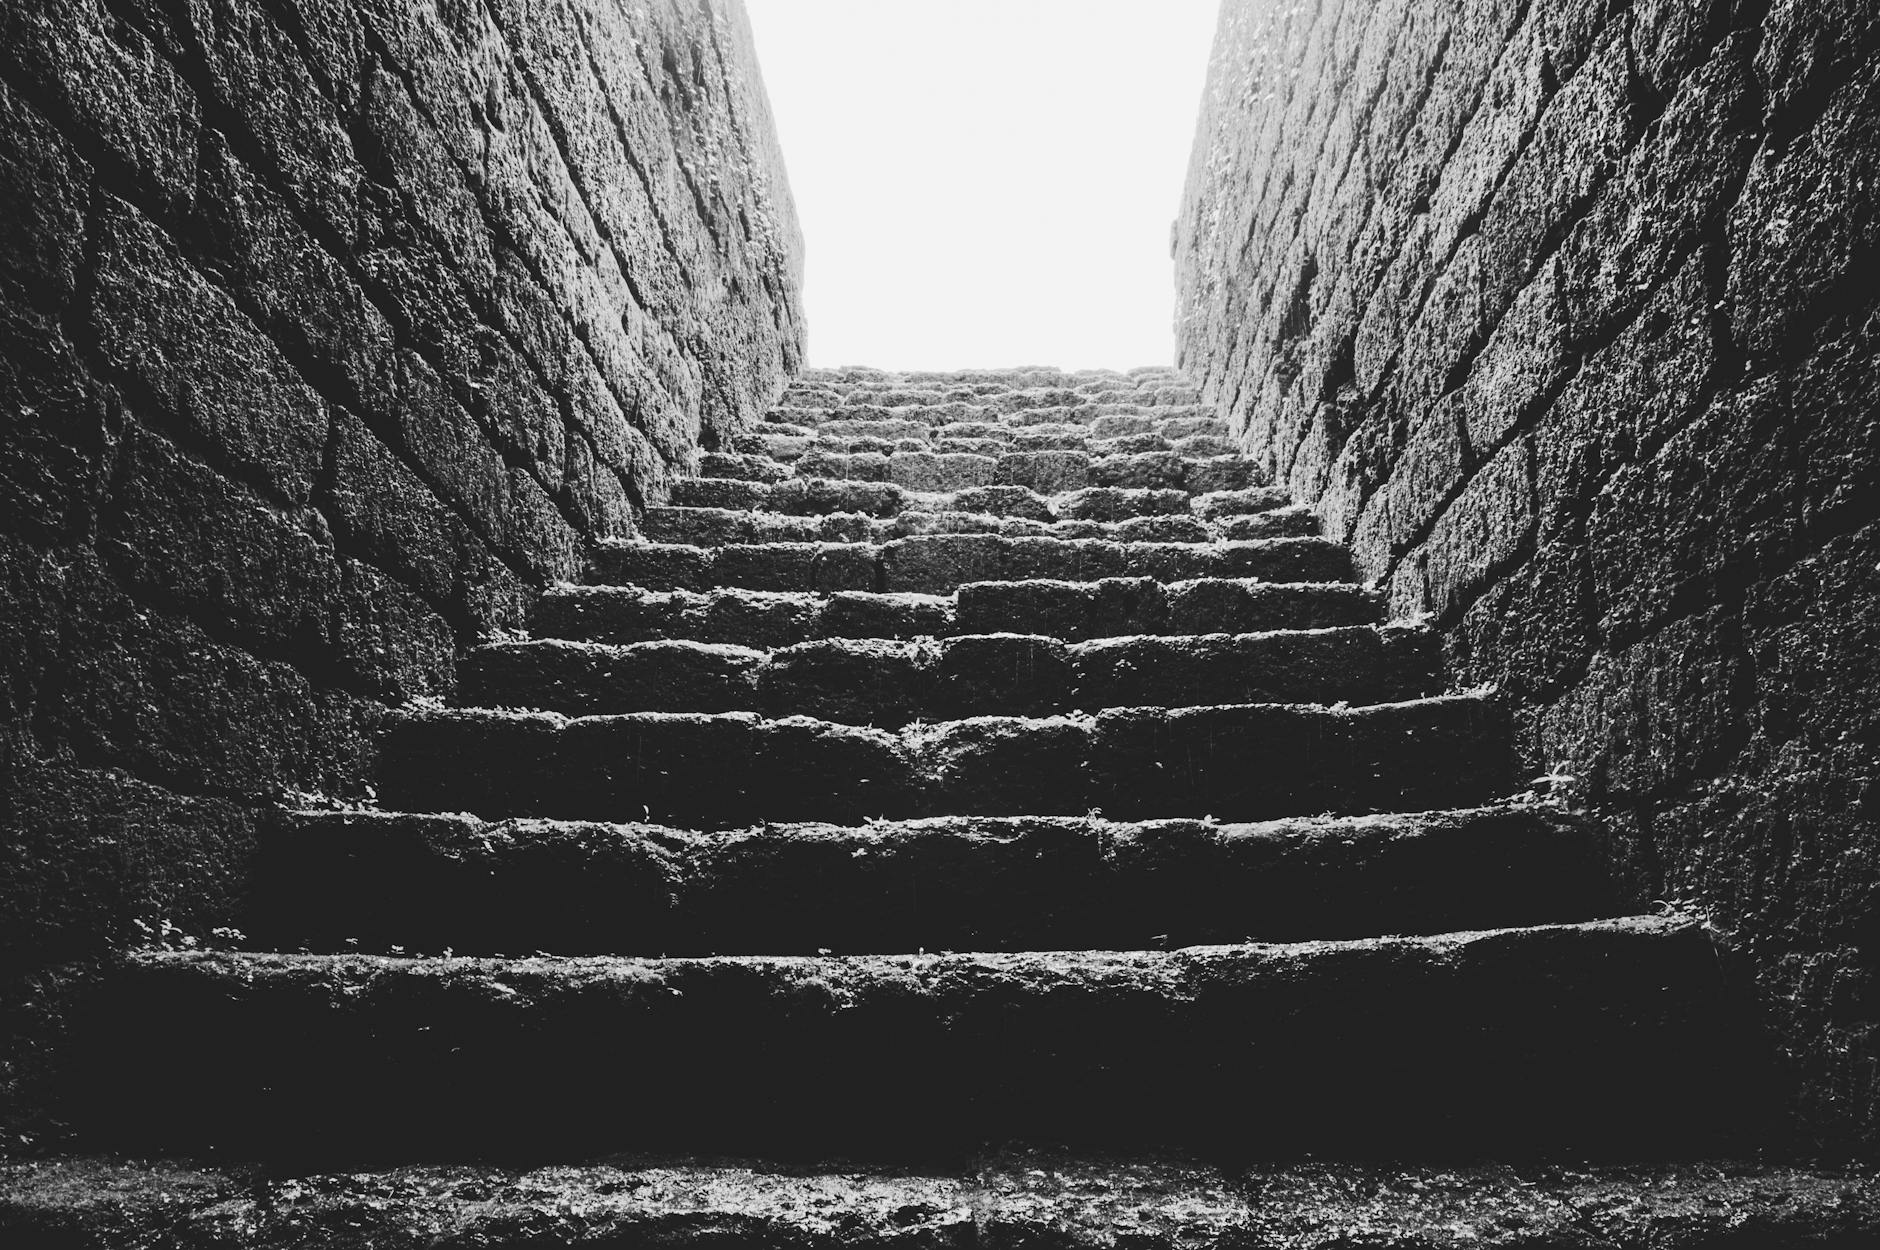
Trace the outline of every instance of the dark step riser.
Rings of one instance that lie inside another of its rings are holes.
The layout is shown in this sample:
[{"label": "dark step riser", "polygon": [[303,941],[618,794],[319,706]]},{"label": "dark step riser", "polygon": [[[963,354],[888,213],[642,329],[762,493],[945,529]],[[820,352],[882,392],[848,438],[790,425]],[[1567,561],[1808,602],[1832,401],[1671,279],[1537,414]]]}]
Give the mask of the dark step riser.
[{"label": "dark step riser", "polygon": [[262,844],[251,916],[241,927],[256,949],[368,951],[678,955],[1170,948],[1201,943],[1354,938],[1380,933],[1421,934],[1591,919],[1620,914],[1600,843],[1590,827],[1533,811],[1491,809],[1338,823],[1320,820],[1231,827],[1184,820],[1125,825],[1066,818],[968,819],[883,827],[787,826],[715,836],[652,826],[480,821],[454,816],[310,814],[282,820]]},{"label": "dark step riser", "polygon": [[1200,952],[789,960],[473,962],[287,957],[236,965],[221,957],[150,957],[129,966],[83,1032],[98,1043],[87,1075],[94,1140],[186,1152],[213,1147],[246,1158],[340,1150],[380,1157],[680,1147],[887,1154],[1003,1138],[1144,1146],[1168,1141],[1289,1157],[1587,1150],[1635,1151],[1709,1130],[1730,1111],[1734,1077],[1714,955],[1702,935],[1609,927],[1490,933],[1462,943],[1408,939],[1313,947],[1229,947]]},{"label": "dark step riser", "polygon": [[1144,634],[1170,636],[1368,625],[1379,621],[1382,607],[1376,594],[1353,585],[1210,583],[1164,585],[1145,578],[1081,583],[1045,582],[967,585],[953,598],[911,598],[840,592],[826,597],[741,591],[646,593],[620,588],[590,588],[553,592],[539,600],[531,623],[537,637],[620,644],[665,640],[687,640],[771,649],[829,638],[912,638],[1007,631],[1046,634],[1070,641]]},{"label": "dark step riser", "polygon": [[552,643],[498,645],[477,650],[460,666],[457,702],[464,707],[541,709],[579,716],[645,712],[758,712],[771,717],[805,715],[841,723],[899,728],[909,723],[992,715],[1031,716],[1142,706],[1188,707],[1232,703],[1388,703],[1434,694],[1441,688],[1440,657],[1433,634],[1356,629],[1318,633],[1187,640],[1146,639],[1070,646],[1043,636],[999,635],[965,637],[932,644],[824,642],[767,655],[750,649],[663,643],[616,649]]},{"label": "dark step riser", "polygon": [[1348,551],[1322,539],[1298,538],[1234,544],[1129,544],[1103,541],[981,536],[939,536],[903,540],[887,544],[779,544],[712,548],[632,543],[602,545],[594,555],[588,581],[598,584],[636,586],[651,590],[732,588],[811,593],[855,592],[949,594],[968,583],[994,581],[1054,580],[1086,582],[1120,578],[1149,578],[1166,583],[1198,579],[1253,579],[1268,582],[1344,582],[1353,576]]},{"label": "dark step riser", "polygon": [[549,715],[445,714],[395,719],[383,743],[381,801],[397,811],[472,811],[480,815],[652,821],[713,829],[784,820],[856,821],[934,815],[1082,815],[1097,809],[1115,820],[1201,815],[1237,821],[1319,813],[1425,810],[1478,804],[1508,793],[1512,779],[1506,714],[1493,705],[1470,699],[1447,699],[1342,711],[1292,705],[1106,712],[1085,721],[984,719],[894,733],[803,719],[764,722],[745,713],[716,716],[629,715],[565,721]]}]

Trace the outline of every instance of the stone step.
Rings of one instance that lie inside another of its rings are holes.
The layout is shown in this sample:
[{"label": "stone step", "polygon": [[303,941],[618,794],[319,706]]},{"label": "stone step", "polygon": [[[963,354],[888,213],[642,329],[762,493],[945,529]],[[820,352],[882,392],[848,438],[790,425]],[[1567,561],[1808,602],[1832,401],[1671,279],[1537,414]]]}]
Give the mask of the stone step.
[{"label": "stone step", "polygon": [[710,642],[656,641],[620,645],[545,639],[494,643],[474,649],[459,668],[459,706],[545,710],[576,716],[653,712],[755,711],[774,718],[802,715],[848,724],[898,728],[913,721],[992,716],[1034,716],[1150,705],[1181,707],[1236,703],[1387,703],[1429,695],[1441,689],[1441,656],[1433,633],[1415,628],[1359,626],[1339,629],[1186,637],[1137,636],[1068,644],[1048,636],[1002,633],[907,641],[845,638],[806,642],[770,651]]},{"label": "stone step", "polygon": [[806,451],[791,463],[739,452],[702,452],[697,466],[700,477],[775,483],[793,476],[862,482],[891,483],[911,492],[944,492],[998,485],[1023,486],[1045,496],[1094,486],[1178,490],[1193,496],[1265,485],[1263,475],[1251,461],[1232,454],[1188,457],[1172,450],[1093,456],[1086,452],[1058,450],[1012,451],[994,455],[916,450],[845,452]]},{"label": "stone step", "polygon": [[1153,951],[797,956],[499,958],[155,952],[129,954],[79,1027],[86,1042],[75,1112],[95,1142],[257,1160],[284,1156],[453,1159],[669,1149],[895,1156],[1011,1139],[1139,1148],[1177,1143],[1255,1155],[1428,1159],[1570,1151],[1636,1153],[1699,1140],[1735,1114],[1741,1049],[1714,949],[1696,923],[1633,918],[1432,936]]},{"label": "stone step", "polygon": [[1146,542],[1204,543],[1318,535],[1318,520],[1309,509],[1291,508],[1263,514],[1234,516],[1215,523],[1189,515],[1152,514],[1118,521],[1072,520],[1046,521],[965,511],[907,511],[885,518],[852,511],[812,515],[716,508],[656,506],[645,509],[640,533],[647,542],[701,546],[802,542],[884,543],[907,537],[943,534],[984,534],[1034,538],[1099,539],[1123,543]]},{"label": "stone step", "polygon": [[1700,1162],[1573,1165],[1317,1163],[1218,1168],[1178,1154],[1091,1154],[1012,1148],[937,1164],[865,1167],[845,1159],[779,1163],[658,1158],[526,1167],[485,1164],[427,1165],[270,1176],[239,1164],[53,1156],[0,1165],[0,1233],[20,1247],[223,1246],[235,1227],[246,1250],[303,1250],[310,1246],[369,1246],[377,1250],[421,1250],[439,1245],[507,1248],[525,1228],[531,1250],[605,1246],[720,1246],[731,1229],[743,1250],[874,1250],[934,1246],[1113,1250],[1117,1247],[1244,1247],[1509,1250],[1757,1247],[1766,1250],[1880,1245],[1880,1179],[1871,1168],[1710,1159]]},{"label": "stone step", "polygon": [[707,591],[651,591],[635,587],[555,586],[538,598],[531,625],[538,637],[619,644],[679,638],[771,649],[824,638],[900,638],[1008,631],[1046,634],[1071,641],[1135,634],[1179,635],[1374,624],[1382,618],[1379,595],[1354,584],[1195,581],[1167,584],[1140,577],[1080,583],[1053,581],[967,584],[956,595],[778,592],[726,589]]},{"label": "stone step", "polygon": [[[911,449],[933,450],[942,442],[987,442],[1010,450],[1084,450],[1096,454],[1141,450],[1167,450],[1167,445],[1194,438],[1231,439],[1231,426],[1200,407],[1156,407],[1133,403],[1106,403],[1059,409],[1035,409],[1011,414],[958,401],[901,407],[784,407],[771,410],[764,422],[740,436],[737,450],[770,454],[779,459],[793,459],[810,450],[834,451],[893,450],[904,440],[911,440]],[[1126,439],[1160,439],[1160,443],[1143,447],[1105,446]],[[1234,454],[1238,449],[1232,444],[1213,454]]]},{"label": "stone step", "polygon": [[1024,486],[998,485],[945,492],[912,492],[890,482],[794,477],[772,483],[732,478],[693,478],[674,481],[668,506],[772,512],[802,517],[850,513],[885,519],[910,511],[971,513],[1045,521],[1076,520],[1119,521],[1141,516],[1189,515],[1212,520],[1295,508],[1282,488],[1258,487],[1190,496],[1187,492],[1170,489],[1094,487],[1047,496]]},{"label": "stone step", "polygon": [[765,719],[751,713],[646,713],[570,718],[551,712],[424,708],[392,715],[382,739],[380,802],[396,810],[604,820],[640,819],[703,828],[729,828],[765,820],[856,822],[933,815],[1077,815],[1099,810],[1118,820],[1190,815],[1245,820],[1316,813],[1419,810],[1479,804],[1510,792],[1512,779],[1506,710],[1481,695],[1459,695],[1353,708],[1305,704],[1251,704],[1182,708],[1122,708],[1075,716],[970,718],[884,730],[804,717]]},{"label": "stone step", "polygon": [[1098,438],[1082,426],[1042,425],[1021,430],[1013,436],[979,433],[967,435],[944,432],[960,428],[978,429],[977,423],[936,427],[932,435],[898,431],[894,422],[880,422],[880,429],[826,433],[794,425],[773,426],[738,437],[731,450],[766,456],[784,463],[801,463],[805,471],[820,471],[828,456],[869,453],[891,456],[900,453],[969,454],[995,458],[1010,454],[1047,451],[1076,452],[1094,458],[1168,451],[1189,459],[1238,455],[1238,448],[1222,434],[1198,433],[1170,436],[1153,432]]},{"label": "stone step", "polygon": [[1344,939],[1597,919],[1626,910],[1610,882],[1598,826],[1537,805],[1347,818],[1310,818],[1250,824],[1173,820],[1122,823],[1087,817],[959,817],[855,826],[786,824],[710,833],[643,824],[606,824],[375,812],[296,812],[277,818],[260,842],[251,908],[240,927],[255,948],[325,951],[610,954],[792,954],[970,950],[1143,949],[1220,942]]},{"label": "stone step", "polygon": [[1044,410],[1054,411],[1095,405],[1124,403],[1158,407],[1196,407],[1202,403],[1198,389],[1178,380],[1165,378],[1133,382],[1121,379],[1077,379],[1035,373],[1027,378],[1013,376],[1005,383],[990,378],[914,381],[903,379],[800,383],[787,388],[776,407],[787,411],[876,407],[889,409],[962,403],[1005,414]]},{"label": "stone step", "polygon": [[1342,581],[1352,577],[1347,549],[1321,538],[1304,537],[1216,543],[1163,543],[966,534],[917,536],[884,543],[762,543],[708,547],[628,541],[603,541],[592,551],[588,581],[658,590],[733,587],[764,590],[830,592],[846,590],[946,594],[970,582],[1046,579],[1072,581],[1149,577],[1165,583],[1198,579],[1254,579],[1271,582]]}]

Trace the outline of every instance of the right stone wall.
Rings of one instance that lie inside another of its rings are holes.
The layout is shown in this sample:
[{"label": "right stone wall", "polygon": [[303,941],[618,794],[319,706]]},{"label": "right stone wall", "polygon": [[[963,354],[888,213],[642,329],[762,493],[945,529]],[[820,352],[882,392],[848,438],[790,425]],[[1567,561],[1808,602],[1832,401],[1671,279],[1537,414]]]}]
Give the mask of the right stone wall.
[{"label": "right stone wall", "polygon": [[1708,911],[1747,958],[1778,1051],[1795,1080],[1797,1124],[1805,1136],[1839,1145],[1880,1146],[1880,409],[1880,303],[1880,4],[1849,0],[1224,0],[1176,244],[1179,361],[1278,479],[1315,506],[1400,617],[1424,615],[1442,632],[1459,682],[1497,685],[1516,706],[1527,761],[1626,821],[1625,865],[1647,898],[1688,901]]}]

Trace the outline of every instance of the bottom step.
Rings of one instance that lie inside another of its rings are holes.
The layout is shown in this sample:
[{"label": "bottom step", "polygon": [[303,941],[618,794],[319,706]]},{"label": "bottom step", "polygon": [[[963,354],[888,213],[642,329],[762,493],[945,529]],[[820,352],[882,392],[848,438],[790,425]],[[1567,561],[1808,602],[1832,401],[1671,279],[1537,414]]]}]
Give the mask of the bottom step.
[{"label": "bottom step", "polygon": [[94,1042],[81,1084],[95,1138],[135,1149],[225,1149],[239,1155],[457,1158],[644,1148],[858,1153],[883,1159],[1010,1139],[1128,1147],[1175,1144],[1277,1157],[1444,1157],[1685,1147],[1744,1112],[1737,1037],[1712,944],[1698,926],[1664,919],[1633,919],[1426,937],[1154,951],[816,957],[438,959],[186,952],[132,955],[85,1032]]},{"label": "bottom step", "polygon": [[255,1250],[332,1246],[411,1250],[440,1246],[507,1247],[659,1246],[677,1250],[806,1250],[1051,1247],[1060,1250],[1263,1248],[1405,1250],[1573,1247],[1577,1250],[1779,1250],[1880,1245],[1880,1180],[1871,1169],[1806,1168],[1729,1162],[1618,1168],[1389,1168],[1320,1165],[1250,1172],[1220,1170],[1184,1160],[1068,1158],[1048,1153],[1008,1152],[947,1173],[913,1174],[831,1167],[780,1170],[740,1163],[635,1160],[530,1169],[417,1167],[378,1172],[257,1179],[245,1169],[71,1158],[0,1166],[0,1239],[10,1246],[105,1250],[128,1246],[240,1246]]}]

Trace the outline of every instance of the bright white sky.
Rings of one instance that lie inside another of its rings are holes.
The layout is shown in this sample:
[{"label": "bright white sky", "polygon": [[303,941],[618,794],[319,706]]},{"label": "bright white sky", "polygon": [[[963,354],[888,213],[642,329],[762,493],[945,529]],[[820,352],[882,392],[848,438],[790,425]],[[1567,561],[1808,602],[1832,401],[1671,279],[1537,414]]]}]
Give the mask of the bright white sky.
[{"label": "bright white sky", "polygon": [[1173,285],[1168,238],[1180,201],[1219,0],[746,0],[807,248],[805,300],[811,365],[865,364],[894,369],[943,369],[1021,364],[1123,368],[1172,362]]}]

